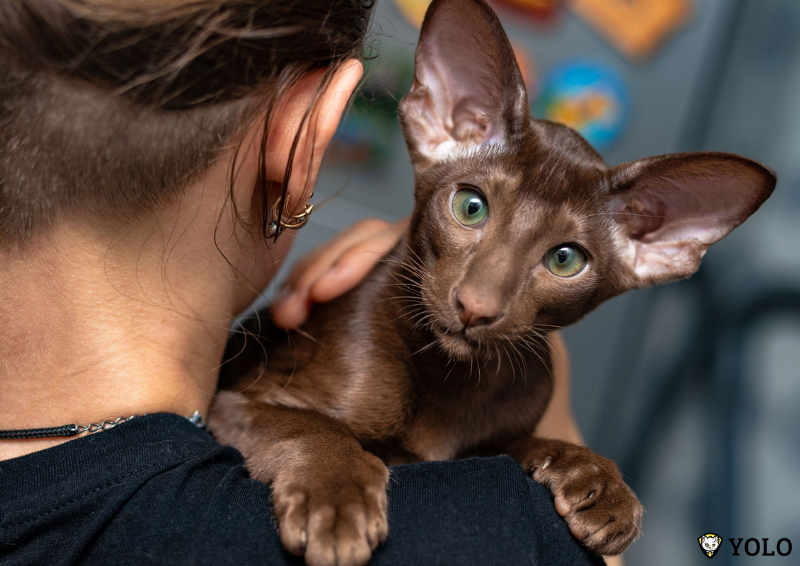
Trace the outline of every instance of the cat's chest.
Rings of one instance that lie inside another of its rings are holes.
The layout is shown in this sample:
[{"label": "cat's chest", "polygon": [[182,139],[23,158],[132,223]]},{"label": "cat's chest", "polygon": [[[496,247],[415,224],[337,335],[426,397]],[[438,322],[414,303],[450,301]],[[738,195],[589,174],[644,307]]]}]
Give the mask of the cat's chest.
[{"label": "cat's chest", "polygon": [[533,432],[549,401],[552,390],[552,382],[548,375],[534,369],[523,378],[518,375],[512,380],[501,376],[484,373],[481,377],[482,381],[494,378],[502,383],[476,382],[477,376],[473,374],[471,382],[467,379],[458,378],[448,387],[423,387],[418,391],[413,415],[409,422],[403,441],[403,449],[423,460],[447,460],[475,454],[503,454],[505,443]]}]

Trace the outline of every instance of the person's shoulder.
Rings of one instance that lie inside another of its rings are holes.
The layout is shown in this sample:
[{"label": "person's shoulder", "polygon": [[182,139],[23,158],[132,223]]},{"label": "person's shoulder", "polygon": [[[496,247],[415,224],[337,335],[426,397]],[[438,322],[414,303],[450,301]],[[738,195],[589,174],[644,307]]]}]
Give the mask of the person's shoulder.
[{"label": "person's shoulder", "polygon": [[100,562],[108,558],[106,553],[109,548],[126,563],[184,563],[245,564],[260,562],[277,563],[284,555],[273,519],[270,487],[248,477],[240,452],[230,447],[209,443],[147,477],[131,477],[130,481],[139,483],[132,487],[132,494],[116,511],[92,546],[97,551]]},{"label": "person's shoulder", "polygon": [[282,549],[273,517],[270,487],[249,478],[242,455],[232,447],[223,446],[184,417],[168,414],[153,414],[133,419],[108,431],[76,439],[42,451],[0,463],[0,564],[25,564],[74,563],[94,565],[117,564],[283,564],[291,559]]}]

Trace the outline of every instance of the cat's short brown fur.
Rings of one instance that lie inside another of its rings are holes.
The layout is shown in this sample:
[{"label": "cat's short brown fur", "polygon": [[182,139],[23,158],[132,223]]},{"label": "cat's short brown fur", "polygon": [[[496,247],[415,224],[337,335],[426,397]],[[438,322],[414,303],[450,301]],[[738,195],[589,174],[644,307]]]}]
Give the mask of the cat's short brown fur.
[{"label": "cat's short brown fur", "polygon": [[[209,421],[217,438],[242,450],[252,477],[272,484],[282,543],[311,564],[363,564],[387,534],[386,505],[387,464],[508,453],[554,494],[556,508],[577,538],[591,550],[608,555],[621,553],[637,535],[643,509],[613,463],[581,446],[532,436],[553,392],[548,332],[572,323],[604,301],[627,290],[691,276],[707,248],[751,215],[773,191],[776,177],[767,168],[739,156],[717,153],[677,154],[644,159],[610,168],[573,129],[529,117],[527,94],[506,35],[493,11],[481,0],[434,0],[427,13],[416,55],[415,83],[401,105],[401,118],[416,176],[416,205],[408,232],[356,290],[315,310],[302,332],[265,339],[266,357],[223,385]],[[579,273],[565,278],[548,270],[547,251],[566,243],[586,254],[586,265]],[[453,211],[454,194],[463,189],[478,191],[489,211],[476,225],[464,225]]]}]

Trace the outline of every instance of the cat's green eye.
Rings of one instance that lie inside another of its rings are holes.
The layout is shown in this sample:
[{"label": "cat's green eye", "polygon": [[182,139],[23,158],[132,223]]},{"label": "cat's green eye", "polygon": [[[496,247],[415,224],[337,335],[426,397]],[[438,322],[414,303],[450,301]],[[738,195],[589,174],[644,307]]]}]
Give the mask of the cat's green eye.
[{"label": "cat's green eye", "polygon": [[459,222],[466,226],[473,226],[485,219],[488,214],[488,206],[484,197],[476,190],[464,188],[458,191],[454,196],[452,206],[454,215]]},{"label": "cat's green eye", "polygon": [[547,253],[545,260],[548,270],[559,277],[571,277],[581,272],[587,263],[586,255],[581,249],[575,246],[566,244],[563,244],[550,249]]}]

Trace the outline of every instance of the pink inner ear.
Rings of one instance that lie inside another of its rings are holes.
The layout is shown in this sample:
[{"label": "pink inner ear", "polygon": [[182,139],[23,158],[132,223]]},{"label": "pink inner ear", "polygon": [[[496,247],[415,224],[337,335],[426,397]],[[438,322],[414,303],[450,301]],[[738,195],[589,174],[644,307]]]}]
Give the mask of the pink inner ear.
[{"label": "pink inner ear", "polygon": [[645,186],[623,199],[616,200],[611,206],[616,220],[627,227],[628,236],[644,243],[665,242],[697,241],[705,245],[710,245],[720,240],[731,230],[743,221],[747,214],[743,209],[748,208],[753,198],[751,187],[734,181],[720,187],[720,179],[694,179],[692,184],[681,183],[673,179],[657,179],[645,181]]},{"label": "pink inner ear", "polygon": [[464,98],[454,108],[452,113],[453,121],[453,128],[451,134],[454,139],[459,142],[471,142],[477,144],[484,143],[489,140],[491,134],[489,121],[486,115],[481,113],[470,99]]},{"label": "pink inner ear", "polygon": [[528,125],[529,113],[525,88],[510,44],[497,17],[487,4],[472,0],[436,0],[430,5],[423,24],[415,61],[415,81],[413,89],[401,104],[401,117],[409,145],[422,157],[437,159],[473,145],[502,143],[511,131],[515,133]]},{"label": "pink inner ear", "polygon": [[619,227],[618,238],[622,258],[632,269],[641,284],[654,284],[688,276],[696,270],[708,246],[718,241],[752,214],[771,193],[775,184],[775,175],[759,164],[736,155],[717,153],[697,153],[660,156],[618,166],[611,171],[609,180],[611,187],[610,211]]},{"label": "pink inner ear", "polygon": [[424,55],[418,58],[417,80],[429,90],[433,101],[434,116],[429,117],[433,126],[441,129],[435,136],[440,138],[444,134],[455,142],[485,143],[499,137],[499,127],[491,127],[499,121],[499,113],[505,93],[499,89],[500,74],[495,67],[496,62],[490,59],[490,54],[481,51],[477,43],[470,46],[463,43],[476,40],[459,36],[457,22],[453,22],[451,27],[446,27],[447,21],[439,21],[436,28],[437,34],[433,37],[428,37],[424,49]]},{"label": "pink inner ear", "polygon": [[661,283],[687,276],[695,271],[706,249],[706,245],[702,243],[709,234],[697,229],[697,223],[686,220],[694,218],[692,206],[679,221],[675,216],[676,210],[685,204],[663,199],[663,195],[647,193],[636,198],[626,201],[620,199],[614,202],[612,208],[615,220],[622,228],[624,242],[623,247],[628,252],[623,254],[640,283],[646,285]]}]

